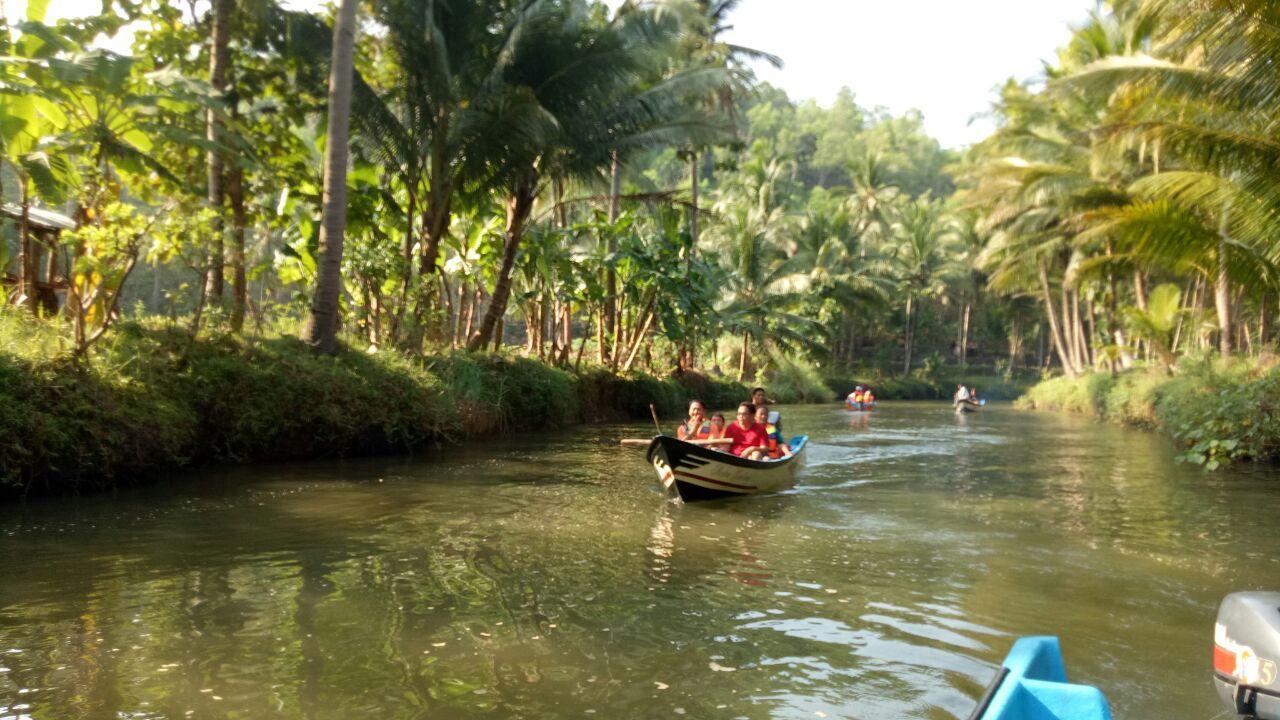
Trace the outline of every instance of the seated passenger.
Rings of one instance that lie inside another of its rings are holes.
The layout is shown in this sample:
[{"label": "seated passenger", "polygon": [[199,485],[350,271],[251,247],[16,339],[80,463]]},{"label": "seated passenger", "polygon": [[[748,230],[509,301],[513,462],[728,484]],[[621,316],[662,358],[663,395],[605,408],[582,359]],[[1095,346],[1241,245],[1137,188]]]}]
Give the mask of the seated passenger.
[{"label": "seated passenger", "polygon": [[776,425],[769,423],[769,409],[767,405],[757,406],[755,415],[756,423],[764,427],[766,433],[767,455],[773,459],[788,457],[792,454],[789,446],[784,442]]},{"label": "seated passenger", "polygon": [[[767,399],[765,388],[757,387],[752,390],[750,405],[751,403],[753,406],[768,405],[771,401]],[[776,410],[771,414],[770,421],[780,429],[782,425],[780,415]]]},{"label": "seated passenger", "polygon": [[737,410],[735,422],[726,427],[725,437],[731,440],[729,451],[733,454],[752,460],[759,460],[764,458],[768,449],[766,429],[755,421],[755,407],[750,403],[745,402],[740,404]]},{"label": "seated passenger", "polygon": [[688,420],[677,428],[677,438],[682,440],[705,439],[710,438],[710,427],[706,420],[704,403],[696,399],[690,402],[688,412]]},{"label": "seated passenger", "polygon": [[709,439],[720,439],[725,437],[726,423],[723,413],[714,413],[710,419],[710,426]]}]

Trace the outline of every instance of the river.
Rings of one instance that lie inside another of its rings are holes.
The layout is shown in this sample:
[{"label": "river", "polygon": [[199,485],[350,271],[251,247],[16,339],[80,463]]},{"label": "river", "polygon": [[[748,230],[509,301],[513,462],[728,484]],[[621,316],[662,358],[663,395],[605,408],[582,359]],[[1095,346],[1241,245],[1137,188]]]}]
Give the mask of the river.
[{"label": "river", "polygon": [[870,417],[830,407],[788,407],[786,428],[835,445],[814,445],[797,488],[772,496],[680,506],[665,502],[641,451],[617,448],[616,438],[645,433],[643,424],[587,427],[543,437],[483,442],[425,457],[264,466],[197,473],[112,496],[35,502],[4,508],[0,532],[0,718],[939,718],[964,718],[1017,635],[1058,634],[1071,680],[1103,688],[1118,720],[1206,720],[1220,711],[1210,683],[1210,651],[1216,602],[1236,589],[1280,589],[1280,488],[1273,470],[1251,466],[1209,474],[1175,462],[1168,442],[1155,435],[999,406],[963,418],[934,403],[886,403]]}]

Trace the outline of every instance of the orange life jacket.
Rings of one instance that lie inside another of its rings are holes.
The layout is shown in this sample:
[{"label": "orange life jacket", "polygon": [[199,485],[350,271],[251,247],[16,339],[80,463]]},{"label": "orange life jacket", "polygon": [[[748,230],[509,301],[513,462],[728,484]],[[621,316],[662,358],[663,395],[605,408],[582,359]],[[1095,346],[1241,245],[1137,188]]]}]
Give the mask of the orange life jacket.
[{"label": "orange life jacket", "polygon": [[776,459],[782,457],[782,452],[779,446],[780,434],[777,429],[773,424],[766,424],[768,455],[772,458]]},{"label": "orange life jacket", "polygon": [[688,432],[688,423],[687,421],[678,428],[677,435],[679,439],[685,440],[692,439],[710,439],[710,425],[709,421],[704,423],[690,436]]}]

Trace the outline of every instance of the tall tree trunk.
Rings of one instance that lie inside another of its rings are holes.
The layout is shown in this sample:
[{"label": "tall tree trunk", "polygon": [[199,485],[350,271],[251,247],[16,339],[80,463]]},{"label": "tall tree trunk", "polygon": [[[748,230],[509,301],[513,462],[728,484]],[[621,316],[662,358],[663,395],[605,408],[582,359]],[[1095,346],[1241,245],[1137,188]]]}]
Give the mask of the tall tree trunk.
[{"label": "tall tree trunk", "polygon": [[1092,300],[1088,300],[1086,306],[1086,314],[1088,333],[1086,340],[1085,347],[1089,361],[1091,366],[1097,367],[1098,363],[1098,349],[1096,346],[1098,336],[1096,314],[1096,306]]},{"label": "tall tree trunk", "polygon": [[[583,334],[578,348],[573,366],[573,373],[578,373],[581,366],[582,359],[586,346],[588,342],[589,330],[592,324],[593,319],[590,315],[589,309],[586,325],[588,331]],[[602,328],[602,325],[597,326]]]},{"label": "tall tree trunk", "polygon": [[506,204],[506,233],[503,256],[489,305],[478,329],[468,342],[468,350],[479,350],[487,346],[499,321],[505,313],[511,290],[511,276],[516,255],[535,199],[537,178],[529,177],[520,183],[508,198]]},{"label": "tall tree trunk", "polygon": [[686,260],[686,273],[690,270],[692,257],[696,249],[698,241],[698,223],[699,201],[698,194],[699,188],[698,159],[698,152],[692,151],[690,157],[690,171],[691,193],[690,220],[689,226],[690,230],[690,245]]},{"label": "tall tree trunk", "polygon": [[607,363],[607,356],[605,326],[604,310],[602,307],[601,313],[597,318],[597,331],[598,359],[601,364]]},{"label": "tall tree trunk", "polygon": [[[610,199],[608,213],[608,220],[611,227],[608,233],[607,252],[610,256],[617,252],[617,238],[611,226],[617,221],[620,213],[621,167],[617,150],[612,150],[611,155],[611,170]],[[605,338],[611,338],[617,333],[617,305],[618,299],[616,270],[611,266],[606,271],[606,296],[603,308],[603,325],[605,332]],[[600,342],[600,361],[604,363],[609,361],[609,351],[606,343]]]},{"label": "tall tree trunk", "polygon": [[1263,292],[1261,299],[1258,299],[1258,352],[1265,350],[1268,340],[1270,340],[1268,329],[1270,330],[1271,316],[1267,314],[1267,293]]},{"label": "tall tree trunk", "polygon": [[402,252],[404,278],[402,283],[400,296],[391,319],[390,339],[393,344],[398,344],[400,340],[402,322],[410,302],[409,296],[414,273],[413,248],[415,239],[416,203],[416,193],[413,187],[408,188],[407,211],[405,219],[405,234]]},{"label": "tall tree trunk", "polygon": [[[1219,240],[1217,252],[1217,270],[1215,282],[1215,303],[1219,326],[1219,350],[1221,355],[1225,357],[1231,355],[1233,348],[1232,325],[1232,312],[1230,292],[1230,286],[1227,273],[1227,243],[1225,234]],[[1225,233],[1225,220],[1222,231]]]},{"label": "tall tree trunk", "polygon": [[426,200],[427,209],[424,215],[423,240],[420,271],[424,277],[436,271],[440,244],[450,225],[453,194],[452,184],[445,178],[449,171],[446,165],[446,149],[444,145],[449,133],[450,117],[442,110],[436,117],[436,126],[433,136],[434,150],[431,154],[430,162],[429,191]]},{"label": "tall tree trunk", "polygon": [[[1201,274],[1197,277],[1196,284],[1194,310],[1194,318],[1202,318],[1205,311],[1205,299],[1208,280],[1207,275]],[[1195,328],[1195,336],[1196,346],[1202,348],[1205,346],[1206,333],[1201,329]]]},{"label": "tall tree trunk", "polygon": [[750,333],[743,331],[742,344],[737,380],[741,383],[745,379],[749,361],[749,355]]},{"label": "tall tree trunk", "polygon": [[1017,316],[1015,315],[1012,320],[1012,324],[1011,331],[1009,335],[1009,371],[1011,372],[1016,369],[1021,346],[1021,332]]},{"label": "tall tree trunk", "polygon": [[966,301],[963,309],[961,327],[960,363],[962,366],[967,365],[967,349],[969,342],[969,337],[972,305]]},{"label": "tall tree trunk", "polygon": [[1148,310],[1146,276],[1140,271],[1135,270],[1134,275],[1134,280],[1135,300],[1138,308],[1144,312]]},{"label": "tall tree trunk", "polygon": [[[223,220],[224,162],[219,145],[223,134],[222,123],[215,111],[211,109],[206,114],[206,135],[209,142],[215,145],[207,151],[207,202],[215,214],[213,221],[213,241],[210,250],[210,271],[206,277],[205,293],[209,303],[221,303],[223,295],[224,275]],[[212,24],[210,54],[210,85],[214,91],[226,95],[226,75],[229,61],[228,44],[230,33],[230,21],[234,0],[212,0],[211,10]]]},{"label": "tall tree trunk", "polygon": [[912,362],[912,354],[913,334],[912,330],[913,318],[913,296],[909,294],[906,301],[905,314],[905,355],[903,373],[904,376],[909,375]]},{"label": "tall tree trunk", "polygon": [[623,373],[628,372],[631,368],[656,316],[654,309],[657,297],[656,293],[652,294],[641,315],[641,325],[633,337],[626,360],[621,369]]},{"label": "tall tree trunk", "polygon": [[19,225],[20,245],[19,254],[19,297],[33,314],[37,314],[39,310],[38,271],[38,254],[30,230],[29,209],[30,211],[29,180],[24,174],[19,174],[21,216]]},{"label": "tall tree trunk", "polygon": [[243,187],[243,171],[239,164],[233,163],[227,173],[228,193],[232,214],[232,242],[230,262],[233,274],[232,283],[233,292],[230,325],[232,332],[239,333],[243,326],[247,302],[246,250],[246,217]]},{"label": "tall tree trunk", "polygon": [[[1058,312],[1054,305],[1047,269],[1043,261],[1038,263],[1039,277],[1053,344],[1065,373],[1071,378],[1077,377],[1080,373],[1071,356],[1068,348],[1064,341],[1063,330],[1058,323]],[[1043,351],[1041,363],[1043,366]]]},{"label": "tall tree trunk", "polygon": [[336,351],[343,248],[346,213],[346,175],[349,150],[349,128],[353,78],[353,51],[358,0],[341,0],[334,24],[331,70],[329,84],[327,142],[324,177],[323,217],[319,241],[319,257],[316,285],[303,335],[303,340],[320,352],[331,353]]}]

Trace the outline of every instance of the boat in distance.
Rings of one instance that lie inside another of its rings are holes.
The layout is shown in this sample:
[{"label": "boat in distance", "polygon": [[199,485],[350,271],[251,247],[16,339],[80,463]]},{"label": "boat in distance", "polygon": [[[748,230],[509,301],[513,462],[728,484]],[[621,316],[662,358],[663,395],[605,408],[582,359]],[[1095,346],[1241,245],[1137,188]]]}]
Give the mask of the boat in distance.
[{"label": "boat in distance", "polygon": [[804,467],[808,436],[796,436],[787,443],[791,450],[791,456],[773,460],[751,460],[717,450],[712,447],[690,443],[668,436],[660,435],[652,439],[645,456],[653,466],[665,490],[685,501],[694,501],[766,493],[795,485],[797,473]]}]

